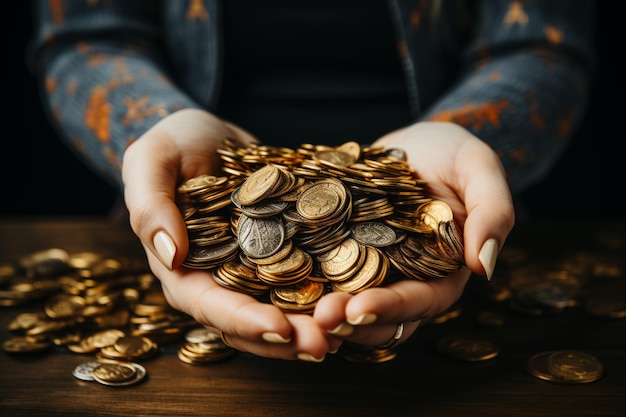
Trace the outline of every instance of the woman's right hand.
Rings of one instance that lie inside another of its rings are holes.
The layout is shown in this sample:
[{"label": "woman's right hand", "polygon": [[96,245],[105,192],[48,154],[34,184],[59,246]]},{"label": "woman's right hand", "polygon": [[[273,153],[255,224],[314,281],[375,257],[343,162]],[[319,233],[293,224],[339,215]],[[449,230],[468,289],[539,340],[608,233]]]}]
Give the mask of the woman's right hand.
[{"label": "woman's right hand", "polygon": [[185,180],[204,174],[220,176],[218,149],[226,138],[233,138],[243,143],[258,142],[249,133],[202,110],[187,109],[171,114],[155,125],[127,149],[124,156],[122,172],[125,189],[125,202],[130,215],[130,225],[145,249],[151,269],[161,282],[165,296],[172,307],[188,314],[201,324],[219,329],[228,344],[239,350],[266,357],[315,361],[322,360],[328,351],[337,349],[341,341],[326,334],[316,323],[310,315],[286,314],[271,304],[261,302],[252,297],[221,286],[212,277],[210,271],[194,270],[182,266],[189,248],[187,229],[175,200],[176,188]]}]

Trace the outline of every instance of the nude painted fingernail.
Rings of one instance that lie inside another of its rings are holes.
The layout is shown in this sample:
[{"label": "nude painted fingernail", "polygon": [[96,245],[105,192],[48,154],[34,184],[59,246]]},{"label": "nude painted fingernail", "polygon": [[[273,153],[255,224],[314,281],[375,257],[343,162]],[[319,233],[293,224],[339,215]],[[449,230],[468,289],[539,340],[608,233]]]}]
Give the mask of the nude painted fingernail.
[{"label": "nude painted fingernail", "polygon": [[285,338],[279,334],[274,332],[266,332],[262,334],[263,341],[264,340],[270,343],[285,344],[290,342],[292,340],[289,338]]},{"label": "nude painted fingernail", "polygon": [[353,326],[346,322],[343,322],[339,324],[339,325],[332,329],[327,331],[329,334],[337,336],[347,336],[353,333]]},{"label": "nude painted fingernail", "polygon": [[320,358],[317,358],[310,354],[306,353],[298,353],[297,356],[298,359],[303,361],[312,362],[321,362],[325,359],[325,355]]},{"label": "nude painted fingernail", "polygon": [[358,317],[354,320],[347,319],[348,323],[352,325],[365,325],[373,323],[377,320],[377,315],[372,313],[366,313]]},{"label": "nude painted fingernail", "polygon": [[170,270],[172,270],[173,266],[173,262],[176,252],[176,247],[172,239],[165,231],[160,231],[156,233],[153,239],[153,243],[158,257],[162,264]]},{"label": "nude painted fingernail", "polygon": [[485,271],[488,280],[490,281],[493,274],[498,253],[498,241],[494,238],[489,238],[483,245],[479,253],[479,259]]}]

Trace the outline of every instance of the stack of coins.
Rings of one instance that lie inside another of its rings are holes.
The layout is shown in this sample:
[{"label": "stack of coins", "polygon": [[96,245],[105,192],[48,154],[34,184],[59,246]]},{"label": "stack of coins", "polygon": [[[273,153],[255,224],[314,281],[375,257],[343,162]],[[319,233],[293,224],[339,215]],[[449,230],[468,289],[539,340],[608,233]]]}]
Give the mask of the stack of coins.
[{"label": "stack of coins", "polygon": [[397,351],[392,348],[381,348],[349,342],[344,342],[341,347],[340,350],[342,357],[351,362],[360,363],[380,363],[389,361],[397,357]]},{"label": "stack of coins", "polygon": [[529,358],[527,362],[527,371],[532,375],[540,379],[552,382],[568,384],[579,384],[592,382],[601,378],[604,374],[604,366],[596,357],[586,352],[575,350],[557,350],[553,351],[544,351],[536,354]]},{"label": "stack of coins", "polygon": [[74,377],[84,381],[95,382],[109,386],[128,386],[137,384],[143,380],[147,373],[145,367],[137,363],[131,362],[115,362],[109,361],[105,362],[95,361],[90,361],[79,364],[73,370]]},{"label": "stack of coins", "polygon": [[140,361],[153,357],[158,351],[158,345],[148,337],[142,336],[122,336],[115,341],[115,343],[102,347],[98,355],[99,358],[109,359],[121,361]]},{"label": "stack of coins", "polygon": [[218,151],[222,159],[224,176],[203,175],[187,180],[178,187],[177,202],[187,227],[190,246],[184,265],[190,268],[212,270],[212,277],[222,286],[269,301],[284,311],[308,313],[313,310],[317,300],[327,291],[340,291],[354,294],[374,286],[380,286],[395,279],[412,279],[425,280],[444,277],[464,266],[462,236],[449,205],[426,195],[424,183],[408,164],[406,155],[402,150],[365,147],[350,141],[336,147],[303,144],[297,150],[253,145],[246,146],[228,139]]},{"label": "stack of coins", "polygon": [[177,355],[182,362],[193,365],[204,365],[224,360],[235,355],[237,351],[224,343],[216,329],[200,327],[194,327],[187,331],[185,337],[185,341],[179,348]]},{"label": "stack of coins", "polygon": [[436,344],[439,352],[452,358],[467,362],[475,362],[488,360],[497,357],[500,351],[499,347],[493,342],[489,340],[475,337],[461,336],[453,335],[442,339]]}]

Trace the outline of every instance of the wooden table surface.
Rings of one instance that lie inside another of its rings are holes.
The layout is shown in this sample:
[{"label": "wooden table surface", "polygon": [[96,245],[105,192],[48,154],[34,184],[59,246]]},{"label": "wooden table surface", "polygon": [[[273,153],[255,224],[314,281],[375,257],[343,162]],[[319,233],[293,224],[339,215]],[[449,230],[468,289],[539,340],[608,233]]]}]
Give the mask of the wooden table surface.
[{"label": "wooden table surface", "polygon": [[[473,276],[459,304],[459,316],[444,322],[424,325],[408,342],[398,347],[396,359],[381,363],[358,363],[350,361],[340,354],[329,355],[323,364],[266,359],[239,352],[231,359],[202,366],[183,363],[175,354],[180,344],[174,343],[160,347],[157,355],[142,362],[148,373],[142,384],[126,387],[111,387],[77,379],[71,374],[76,365],[96,358],[91,354],[76,354],[60,346],[44,353],[21,356],[0,351],[0,416],[58,415],[63,416],[357,416],[556,416],[626,416],[626,319],[605,319],[588,314],[581,304],[555,313],[535,316],[513,310],[503,301],[491,300],[485,296],[489,289],[482,278]],[[560,268],[573,268],[589,282],[607,282],[620,292],[626,279],[624,268],[626,255],[626,222],[529,224],[516,226],[496,267],[493,285],[507,281],[513,274],[546,275]],[[0,219],[0,262],[13,261],[31,252],[56,247],[70,252],[97,251],[108,256],[132,256],[143,260],[143,251],[126,224],[113,224],[97,219]],[[597,357],[605,367],[604,377],[594,382],[579,384],[564,384],[541,380],[526,372],[526,362],[533,354],[552,349],[572,349],[584,351]],[[439,340],[446,335],[462,335],[487,339],[497,344],[500,350],[498,357],[486,361],[463,362],[441,354],[436,347]],[[42,311],[43,301],[2,308],[0,315],[0,335],[2,342],[11,336],[7,326],[18,313]],[[476,319],[482,311],[497,311],[505,319],[502,326],[486,326]]]}]

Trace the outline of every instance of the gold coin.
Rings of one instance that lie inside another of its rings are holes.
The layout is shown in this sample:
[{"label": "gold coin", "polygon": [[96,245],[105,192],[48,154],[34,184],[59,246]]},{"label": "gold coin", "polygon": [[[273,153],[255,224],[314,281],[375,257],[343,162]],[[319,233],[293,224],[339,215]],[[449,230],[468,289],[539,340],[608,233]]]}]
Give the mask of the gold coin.
[{"label": "gold coin", "polygon": [[310,220],[322,219],[332,214],[337,212],[342,203],[347,199],[346,190],[342,183],[338,180],[332,179],[318,181],[309,187],[301,194],[296,202],[296,208],[298,213],[304,218]]},{"label": "gold coin", "polygon": [[345,167],[349,166],[356,161],[356,158],[352,155],[346,152],[338,150],[333,149],[331,150],[324,150],[316,152],[314,156],[315,159],[321,162],[325,162],[329,163],[333,166]]},{"label": "gold coin", "polygon": [[594,356],[585,352],[574,350],[563,350],[554,352],[546,358],[548,371],[564,382],[573,383],[585,383],[594,381],[599,379],[604,374],[604,368],[601,362]]},{"label": "gold coin", "polygon": [[122,330],[118,329],[110,329],[97,332],[88,337],[92,345],[96,348],[101,348],[106,346],[110,346],[117,342],[118,339],[125,336],[125,334]]},{"label": "gold coin", "polygon": [[33,353],[40,352],[47,349],[52,346],[52,343],[48,341],[34,342],[25,337],[20,336],[16,336],[4,341],[2,345],[4,351],[8,353],[16,354],[29,353]]},{"label": "gold coin", "polygon": [[[331,279],[335,277],[341,277],[347,274],[351,275],[355,272],[354,268],[365,249],[356,239],[350,238],[346,239],[338,246],[331,253],[324,261],[320,263],[321,269],[325,276]],[[342,278],[337,278],[334,280],[342,280]]]},{"label": "gold coin", "polygon": [[359,143],[354,141],[348,141],[336,147],[337,151],[343,152],[349,154],[356,162],[360,158],[361,154],[361,147]]},{"label": "gold coin", "polygon": [[225,177],[218,177],[210,175],[201,175],[189,179],[182,183],[178,188],[178,192],[187,193],[206,189],[207,187],[218,186],[226,182],[227,178]]},{"label": "gold coin", "polygon": [[146,376],[146,369],[141,365],[137,363],[122,363],[106,362],[93,369],[93,374],[94,380],[104,385],[115,386],[126,386],[135,384],[141,381]]},{"label": "gold coin", "polygon": [[121,382],[129,380],[135,375],[136,371],[134,367],[128,365],[122,364],[107,363],[103,363],[93,369],[93,374],[94,378],[99,381],[110,382]]},{"label": "gold coin", "polygon": [[135,358],[142,358],[157,351],[158,347],[152,340],[144,336],[126,336],[118,338],[112,347],[119,353],[118,357]]},{"label": "gold coin", "polygon": [[453,212],[448,204],[439,200],[433,200],[423,205],[418,208],[422,221],[426,224],[430,226],[432,230],[437,230],[440,222],[447,222],[453,220]]},{"label": "gold coin", "polygon": [[65,294],[60,294],[51,298],[46,302],[45,311],[48,317],[55,319],[66,318],[70,318],[78,315],[79,313],[85,305],[85,299],[79,296],[73,296]]},{"label": "gold coin", "polygon": [[530,357],[527,361],[526,366],[526,370],[532,375],[540,379],[548,381],[558,381],[558,378],[549,371],[547,367],[547,358],[556,351],[550,351],[546,351],[540,352]]},{"label": "gold coin", "polygon": [[264,196],[273,190],[280,177],[280,173],[279,168],[272,164],[268,164],[263,167],[249,176],[240,187],[238,195],[238,200],[241,205],[251,205],[263,199]]},{"label": "gold coin", "polygon": [[470,337],[457,337],[453,336],[442,340],[439,344],[440,351],[456,359],[472,362],[488,360],[496,357],[499,353],[499,349],[497,345],[489,340]]}]

